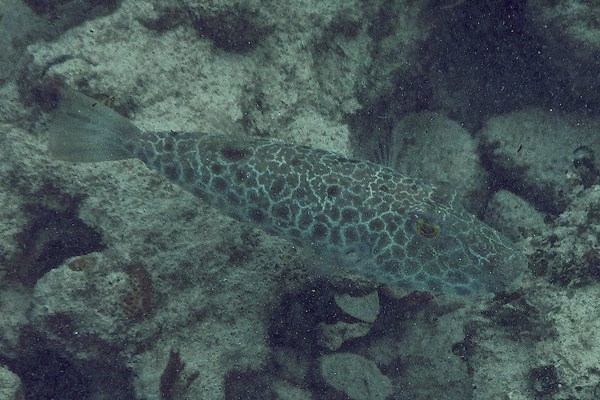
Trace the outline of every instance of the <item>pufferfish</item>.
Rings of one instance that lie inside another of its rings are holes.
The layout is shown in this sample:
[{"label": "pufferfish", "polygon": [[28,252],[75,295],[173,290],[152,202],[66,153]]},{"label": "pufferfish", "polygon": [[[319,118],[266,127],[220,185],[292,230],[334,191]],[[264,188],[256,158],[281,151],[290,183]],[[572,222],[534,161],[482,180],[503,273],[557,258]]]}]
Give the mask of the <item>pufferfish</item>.
[{"label": "pufferfish", "polygon": [[251,224],[267,232],[313,250],[319,270],[339,274],[354,274],[385,285],[392,285],[408,290],[465,294],[499,291],[514,287],[527,268],[527,258],[515,244],[465,210],[452,193],[401,174],[387,167],[367,161],[346,158],[329,151],[234,133],[142,132],[129,120],[99,102],[71,90],[62,90],[48,127],[50,152],[54,159],[73,162],[97,162],[136,158],[212,206],[237,220]]}]

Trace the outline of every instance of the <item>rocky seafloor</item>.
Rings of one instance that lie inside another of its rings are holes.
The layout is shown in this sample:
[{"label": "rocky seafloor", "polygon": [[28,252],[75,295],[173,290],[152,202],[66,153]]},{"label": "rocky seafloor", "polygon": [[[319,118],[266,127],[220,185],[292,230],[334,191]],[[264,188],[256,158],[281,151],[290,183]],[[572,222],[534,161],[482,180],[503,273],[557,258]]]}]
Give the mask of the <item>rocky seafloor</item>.
[{"label": "rocky seafloor", "polygon": [[[60,1],[6,0],[0,7],[0,273],[0,399],[481,399],[600,399],[600,312],[596,304],[600,294],[600,135],[599,6],[580,1],[495,2],[491,1],[329,1],[325,2],[113,0]],[[466,297],[406,292],[339,273],[323,276],[311,269],[311,253],[228,218],[136,160],[91,164],[71,164],[52,160],[47,152],[46,113],[53,103],[45,87],[69,86],[108,104],[143,130],[169,131],[229,130],[327,149],[348,156],[378,160],[385,144],[387,160],[401,173],[454,189],[468,210],[518,243],[529,258],[529,271],[514,291]]]}]

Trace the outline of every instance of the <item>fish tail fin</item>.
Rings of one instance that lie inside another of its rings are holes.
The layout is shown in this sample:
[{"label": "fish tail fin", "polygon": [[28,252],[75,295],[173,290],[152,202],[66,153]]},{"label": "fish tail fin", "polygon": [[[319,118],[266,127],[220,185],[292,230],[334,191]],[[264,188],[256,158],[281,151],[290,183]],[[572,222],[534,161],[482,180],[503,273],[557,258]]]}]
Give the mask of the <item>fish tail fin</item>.
[{"label": "fish tail fin", "polygon": [[140,135],[140,131],[130,121],[113,110],[97,101],[82,94],[71,90],[61,90],[59,103],[52,116],[48,126],[49,140],[48,148],[53,158],[64,161],[79,162],[95,162],[120,160],[134,157],[124,144]]}]

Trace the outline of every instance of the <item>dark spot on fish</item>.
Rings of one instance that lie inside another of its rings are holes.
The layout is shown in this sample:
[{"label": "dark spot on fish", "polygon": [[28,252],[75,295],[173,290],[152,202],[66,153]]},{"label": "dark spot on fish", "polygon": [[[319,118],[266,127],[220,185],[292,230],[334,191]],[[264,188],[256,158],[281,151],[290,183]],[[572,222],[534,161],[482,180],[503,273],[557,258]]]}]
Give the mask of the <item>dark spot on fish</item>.
[{"label": "dark spot on fish", "polygon": [[243,182],[247,179],[247,175],[244,171],[240,169],[236,169],[235,172],[235,178],[237,182]]},{"label": "dark spot on fish", "polygon": [[168,152],[172,152],[174,148],[174,145],[172,140],[167,139],[167,140],[164,146],[164,150]]},{"label": "dark spot on fish", "polygon": [[401,259],[405,257],[406,255],[404,251],[402,250],[403,248],[399,246],[392,246],[391,251],[393,257],[397,259]]},{"label": "dark spot on fish", "polygon": [[341,238],[340,231],[339,227],[336,227],[332,229],[329,240],[330,240],[333,245],[339,246],[341,243]]},{"label": "dark spot on fish", "polygon": [[[434,277],[429,277],[431,278],[425,280],[426,285],[429,287],[429,291],[434,292],[440,292],[445,285],[443,281],[441,279]],[[455,289],[459,292],[461,292],[459,286]],[[466,291],[462,293],[464,294],[468,293]]]},{"label": "dark spot on fish", "polygon": [[[394,234],[397,230],[399,227],[399,226],[396,222],[392,220],[387,223],[386,228],[387,232]],[[408,232],[410,231],[405,231]]]},{"label": "dark spot on fish", "polygon": [[326,216],[322,214],[319,213],[315,215],[314,220],[317,222],[319,222],[327,224],[328,222],[328,220]]},{"label": "dark spot on fish", "polygon": [[304,230],[308,228],[311,224],[312,220],[311,216],[306,212],[302,212],[299,218],[298,225],[300,229]]},{"label": "dark spot on fish", "polygon": [[340,192],[341,190],[340,186],[336,185],[332,185],[327,188],[327,195],[331,197],[337,196]]},{"label": "dark spot on fish", "polygon": [[361,209],[362,220],[367,221],[368,221],[374,218],[376,214],[374,210],[370,209],[363,209],[362,211]]},{"label": "dark spot on fish", "polygon": [[257,189],[253,187],[254,188],[249,188],[245,194],[246,200],[249,204],[257,204],[259,200],[259,195]]},{"label": "dark spot on fish", "polygon": [[266,218],[265,214],[262,210],[258,209],[252,209],[254,210],[250,210],[249,215],[250,220],[255,223],[261,223],[265,222]]},{"label": "dark spot on fish", "polygon": [[227,197],[228,204],[233,206],[237,206],[241,205],[241,201],[239,197],[234,193],[232,192],[228,192],[226,197]]},{"label": "dark spot on fish", "polygon": [[328,228],[323,224],[319,223],[317,223],[313,228],[312,234],[313,238],[318,240],[326,237],[328,232]]},{"label": "dark spot on fish", "polygon": [[468,284],[469,280],[465,274],[459,271],[454,270],[449,272],[445,275],[445,278],[448,282],[456,284]]},{"label": "dark spot on fish", "polygon": [[369,224],[369,229],[372,231],[381,231],[384,227],[384,223],[381,219],[377,218],[372,220],[371,220]]},{"label": "dark spot on fish", "polygon": [[290,214],[290,210],[288,206],[284,204],[281,204],[273,206],[272,211],[273,215],[278,218],[284,219],[288,219]]},{"label": "dark spot on fish", "polygon": [[223,169],[223,167],[221,164],[215,163],[211,165],[211,170],[213,173],[218,175],[222,173]]},{"label": "dark spot on fish", "polygon": [[136,157],[141,160],[143,163],[148,164],[149,160],[147,155],[145,151],[139,151],[141,152],[137,152]]},{"label": "dark spot on fish", "polygon": [[214,189],[218,191],[222,191],[226,190],[228,185],[224,178],[219,177],[215,177],[212,181],[212,185]]},{"label": "dark spot on fish", "polygon": [[194,167],[193,169],[190,165],[186,165],[183,170],[185,183],[186,182],[192,182],[196,179]]},{"label": "dark spot on fish", "polygon": [[198,176],[199,179],[196,181],[200,181],[202,185],[206,186],[209,184],[211,177],[212,174],[208,170],[207,172],[208,167],[207,166],[203,166],[200,168],[202,168]]},{"label": "dark spot on fish", "polygon": [[332,221],[336,222],[338,221],[340,216],[340,212],[338,207],[331,207],[330,209],[326,211],[327,214]]},{"label": "dark spot on fish", "polygon": [[249,152],[246,149],[236,148],[232,146],[228,146],[226,147],[225,147],[220,150],[220,154],[227,160],[232,161],[240,161],[244,159],[249,156]]},{"label": "dark spot on fish", "polygon": [[292,237],[296,238],[300,238],[301,236],[301,231],[295,228],[291,228],[293,229],[289,229],[288,234]]},{"label": "dark spot on fish", "polygon": [[387,236],[380,236],[374,241],[375,245],[372,250],[374,254],[377,254],[383,251],[391,242],[391,241]]},{"label": "dark spot on fish", "polygon": [[202,200],[206,202],[210,202],[211,201],[211,197],[204,189],[199,186],[198,186],[191,188],[191,192],[197,197]]},{"label": "dark spot on fish", "polygon": [[278,197],[284,189],[285,187],[285,180],[281,179],[276,179],[272,184],[270,188],[269,193],[271,197]]},{"label": "dark spot on fish", "polygon": [[313,194],[312,190],[308,189],[305,187],[300,187],[295,190],[294,195],[298,200],[302,200],[308,197],[312,194]]},{"label": "dark spot on fish", "polygon": [[161,151],[160,154],[161,162],[164,164],[170,164],[174,163],[174,154],[169,152],[165,152]]},{"label": "dark spot on fish", "polygon": [[355,210],[350,208],[346,208],[342,210],[342,223],[351,223],[358,222],[358,212]]},{"label": "dark spot on fish", "polygon": [[176,182],[179,178],[179,170],[176,165],[170,164],[168,164],[164,166],[163,171],[164,175],[165,175],[170,179]]},{"label": "dark spot on fish", "polygon": [[388,191],[389,193],[389,189],[388,186],[384,185],[380,185],[379,189],[382,191],[387,193]]},{"label": "dark spot on fish", "polygon": [[344,230],[344,237],[345,237],[347,241],[352,242],[356,241],[358,238],[357,231],[353,227],[349,227]]},{"label": "dark spot on fish", "polygon": [[387,272],[390,273],[394,273],[398,271],[399,270],[399,266],[397,262],[393,261],[387,261],[381,264],[382,268],[382,269]]}]

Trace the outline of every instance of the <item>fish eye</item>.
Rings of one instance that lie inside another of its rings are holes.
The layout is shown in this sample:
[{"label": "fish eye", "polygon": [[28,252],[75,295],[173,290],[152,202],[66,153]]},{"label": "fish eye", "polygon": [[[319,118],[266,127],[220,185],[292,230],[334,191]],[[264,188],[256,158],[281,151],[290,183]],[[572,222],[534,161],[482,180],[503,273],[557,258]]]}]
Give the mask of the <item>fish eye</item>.
[{"label": "fish eye", "polygon": [[440,227],[439,226],[424,219],[420,218],[415,221],[415,228],[418,234],[426,238],[431,239],[435,238],[439,235],[440,231]]}]

